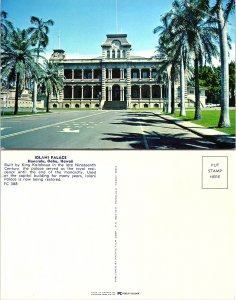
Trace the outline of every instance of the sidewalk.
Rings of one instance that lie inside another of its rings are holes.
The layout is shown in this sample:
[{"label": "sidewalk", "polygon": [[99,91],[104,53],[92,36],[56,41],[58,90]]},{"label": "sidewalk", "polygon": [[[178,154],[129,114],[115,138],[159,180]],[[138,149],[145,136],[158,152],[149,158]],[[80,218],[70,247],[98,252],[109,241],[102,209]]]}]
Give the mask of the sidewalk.
[{"label": "sidewalk", "polygon": [[216,143],[223,148],[235,148],[235,136],[232,136],[225,133],[213,129],[207,128],[197,124],[187,121],[170,116],[171,115],[158,114],[159,117],[170,122],[174,123],[182,128],[186,129],[198,135]]}]

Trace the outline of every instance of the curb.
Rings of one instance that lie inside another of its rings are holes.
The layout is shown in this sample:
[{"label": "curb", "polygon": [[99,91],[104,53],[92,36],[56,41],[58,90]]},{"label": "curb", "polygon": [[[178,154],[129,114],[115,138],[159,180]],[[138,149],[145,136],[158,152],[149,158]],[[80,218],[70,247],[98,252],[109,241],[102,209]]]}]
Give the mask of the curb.
[{"label": "curb", "polygon": [[[187,130],[212,142],[214,142],[223,148],[228,148],[232,149],[236,147],[235,140],[235,136],[231,137],[231,136],[227,134],[222,132],[222,133],[212,129],[207,128],[203,126],[195,124],[189,121],[187,121],[180,119],[168,115],[156,114],[155,112],[155,115],[180,127]],[[208,134],[207,134],[203,131],[208,131]]]}]

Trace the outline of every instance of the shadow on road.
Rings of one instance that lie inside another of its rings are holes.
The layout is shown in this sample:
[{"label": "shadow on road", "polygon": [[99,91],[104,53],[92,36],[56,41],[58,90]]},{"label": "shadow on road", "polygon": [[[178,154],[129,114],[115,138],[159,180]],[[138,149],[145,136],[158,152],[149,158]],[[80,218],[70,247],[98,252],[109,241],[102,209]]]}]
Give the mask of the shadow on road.
[{"label": "shadow on road", "polygon": [[[205,139],[199,136],[193,137],[189,135],[189,131],[187,129],[185,133],[176,133],[176,131],[183,130],[178,125],[174,126],[172,121],[157,118],[157,115],[151,112],[144,112],[140,113],[136,112],[130,112],[128,113],[124,113],[118,116],[123,118],[121,119],[114,120],[115,122],[109,124],[113,125],[127,125],[132,127],[137,126],[142,126],[144,130],[144,128],[149,127],[154,129],[156,131],[150,130],[144,131],[144,133],[122,132],[124,133],[105,133],[106,137],[102,140],[113,141],[111,142],[129,143],[129,146],[135,149],[180,149],[185,150],[193,149],[197,150],[206,149],[225,149],[232,148],[231,146],[223,144],[217,144],[210,140]],[[160,127],[162,129],[168,129],[168,132],[159,132]]]},{"label": "shadow on road", "polygon": [[146,126],[155,126],[157,124],[161,124],[166,125],[167,122],[162,120],[154,119],[134,118],[126,118],[128,119],[123,120],[125,119],[118,120],[121,122],[112,123],[110,124],[116,125],[120,124],[134,126],[141,126],[139,125]]},{"label": "shadow on road", "polygon": [[117,134],[105,133],[106,137],[101,139],[104,140],[111,141],[117,143],[117,142],[124,143],[128,142],[130,146],[134,149],[154,149],[167,150],[182,149],[180,150],[187,149],[185,150],[192,149],[198,150],[207,149],[215,149],[220,148],[215,144],[199,137],[195,138],[188,138],[185,133],[177,134],[159,134],[153,131],[154,132],[144,132],[144,134],[126,132]]}]

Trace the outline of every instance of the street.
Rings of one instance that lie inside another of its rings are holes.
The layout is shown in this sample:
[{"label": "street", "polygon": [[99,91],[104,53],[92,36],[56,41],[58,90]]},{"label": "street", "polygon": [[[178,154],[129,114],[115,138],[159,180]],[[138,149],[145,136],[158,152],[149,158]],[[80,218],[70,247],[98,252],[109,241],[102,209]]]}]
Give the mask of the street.
[{"label": "street", "polygon": [[128,149],[197,149],[217,149],[219,146],[172,123],[164,120],[158,116],[156,111],[130,111],[122,110],[118,111],[82,110],[80,111],[61,111],[45,114],[6,118],[2,118],[1,123],[1,148],[4,149]]}]

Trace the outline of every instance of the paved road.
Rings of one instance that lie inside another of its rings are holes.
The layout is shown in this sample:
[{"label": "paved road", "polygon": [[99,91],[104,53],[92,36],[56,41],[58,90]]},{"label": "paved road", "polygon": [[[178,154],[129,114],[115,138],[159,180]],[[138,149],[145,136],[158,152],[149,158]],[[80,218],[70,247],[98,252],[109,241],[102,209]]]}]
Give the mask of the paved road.
[{"label": "paved road", "polygon": [[219,148],[216,144],[208,141],[161,118],[151,111],[62,111],[60,112],[31,116],[8,118],[9,119],[2,118],[1,125],[1,132],[2,140],[1,145],[2,149],[215,149]]}]

